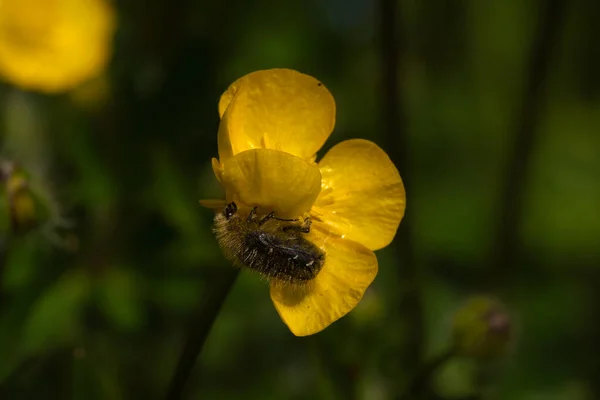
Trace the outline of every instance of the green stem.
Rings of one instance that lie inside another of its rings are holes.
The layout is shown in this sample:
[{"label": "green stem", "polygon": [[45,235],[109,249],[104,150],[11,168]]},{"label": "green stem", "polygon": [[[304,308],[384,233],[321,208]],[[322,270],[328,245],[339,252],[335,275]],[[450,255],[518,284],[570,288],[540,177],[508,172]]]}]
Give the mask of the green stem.
[{"label": "green stem", "polygon": [[323,398],[350,400],[356,399],[357,395],[355,389],[355,383],[347,370],[345,365],[338,359],[328,344],[324,342],[322,336],[316,335],[311,338],[313,352],[316,362],[321,373],[319,374],[322,381],[328,386],[323,391]]},{"label": "green stem", "polygon": [[398,294],[395,301],[397,307],[395,312],[401,319],[402,340],[397,349],[388,353],[394,354],[394,361],[388,373],[389,378],[394,379],[416,370],[421,363],[424,348],[425,328],[421,285],[413,248],[412,219],[412,176],[410,168],[410,159],[408,129],[406,110],[399,88],[403,63],[406,52],[404,44],[402,21],[398,0],[380,0],[378,24],[380,28],[381,52],[380,60],[381,64],[382,114],[385,136],[385,148],[391,159],[400,171],[406,190],[408,207],[396,236],[391,246],[399,262],[397,273]]},{"label": "green stem", "polygon": [[186,383],[190,376],[199,355],[224,302],[230,290],[235,282],[240,270],[237,268],[232,268],[225,273],[208,288],[206,292],[190,330],[187,340],[180,356],[175,372],[170,383],[166,398],[168,400],[177,400],[182,398]]},{"label": "green stem", "polygon": [[4,276],[6,268],[6,264],[8,256],[9,242],[10,239],[8,234],[4,235],[0,235],[0,295],[0,311],[2,311],[3,307],[6,303],[5,299],[4,284]]},{"label": "green stem", "polygon": [[501,187],[495,243],[490,262],[491,268],[488,285],[493,289],[502,286],[514,270],[521,244],[519,234],[525,209],[526,188],[529,178],[534,153],[540,134],[538,127],[544,104],[547,100],[547,83],[555,50],[559,43],[563,26],[567,15],[567,0],[549,0],[540,3],[539,20],[529,55],[521,103],[516,115],[514,133],[506,158],[508,160]]},{"label": "green stem", "polygon": [[423,365],[411,381],[404,394],[399,398],[402,400],[416,399],[425,392],[429,388],[431,380],[435,372],[455,355],[454,349],[448,349],[430,360]]}]

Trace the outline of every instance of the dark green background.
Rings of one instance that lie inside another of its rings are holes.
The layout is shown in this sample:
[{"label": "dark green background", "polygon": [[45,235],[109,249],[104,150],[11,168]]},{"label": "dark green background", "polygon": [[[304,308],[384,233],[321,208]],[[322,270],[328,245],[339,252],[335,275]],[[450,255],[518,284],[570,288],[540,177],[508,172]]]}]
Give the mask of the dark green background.
[{"label": "dark green background", "polygon": [[[111,93],[103,107],[82,106],[67,95],[51,96],[20,92],[6,83],[0,84],[0,124],[4,157],[23,164],[33,181],[52,189],[55,201],[41,200],[43,207],[56,204],[72,226],[59,228],[60,236],[79,243],[69,251],[48,236],[48,225],[22,236],[3,231],[0,316],[0,399],[162,399],[202,294],[229,266],[220,253],[211,231],[212,212],[199,206],[196,200],[221,196],[209,164],[216,154],[218,96],[238,77],[255,70],[286,66],[313,75],[327,86],[337,101],[337,124],[324,149],[347,138],[370,138],[394,157],[407,186],[407,216],[398,242],[377,253],[381,272],[361,303],[352,313],[316,336],[296,339],[281,322],[269,298],[267,284],[249,273],[242,273],[218,317],[188,386],[188,398],[226,399],[395,398],[416,372],[415,349],[430,358],[448,345],[452,315],[469,296],[488,293],[504,301],[513,319],[514,336],[507,356],[489,365],[478,367],[468,360],[455,360],[440,370],[431,384],[442,398],[465,398],[474,392],[486,399],[581,400],[600,398],[600,363],[598,356],[600,287],[600,3],[590,0],[563,1],[564,9],[555,12],[559,0],[488,1],[433,0],[401,2],[396,18],[398,69],[391,62],[381,4],[367,0],[290,2],[125,0],[116,3],[120,21],[109,71]],[[399,103],[395,104],[389,70],[398,71]],[[517,166],[511,180],[523,183],[505,188],[509,166]],[[3,202],[3,222],[10,213]]]}]

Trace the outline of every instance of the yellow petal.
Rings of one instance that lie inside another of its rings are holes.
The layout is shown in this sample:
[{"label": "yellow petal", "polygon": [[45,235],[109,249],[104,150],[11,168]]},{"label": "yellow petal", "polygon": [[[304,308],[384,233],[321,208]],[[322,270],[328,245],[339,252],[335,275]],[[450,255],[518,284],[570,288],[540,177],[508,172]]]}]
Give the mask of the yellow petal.
[{"label": "yellow petal", "polygon": [[335,123],[335,103],[331,94],[320,81],[310,76],[290,69],[272,69],[253,72],[235,81],[222,96],[219,103],[219,113],[227,127],[219,127],[219,135],[228,135],[228,139],[219,138],[219,156],[227,155],[227,142],[231,145],[233,155],[249,149],[258,148],[268,148],[287,152],[302,158],[309,159],[320,149],[332,131]]},{"label": "yellow petal", "polygon": [[374,253],[358,243],[343,239],[336,235],[332,235],[325,232],[319,227],[320,223],[316,222],[307,237],[326,252],[326,261],[321,271],[311,283],[301,287],[272,282],[270,289],[271,297],[277,311],[284,322],[296,336],[305,336],[319,332],[352,310],[362,298],[365,291],[374,279],[378,270],[377,260]]},{"label": "yellow petal", "polygon": [[232,198],[248,206],[258,206],[266,212],[274,211],[278,215],[282,217],[299,217],[309,210],[318,196],[321,186],[320,172],[317,166],[291,154],[269,149],[256,149],[245,151],[234,156],[223,165],[222,182],[225,187],[228,199]]},{"label": "yellow petal", "polygon": [[235,107],[231,107],[220,117],[222,117],[221,121],[219,125],[217,136],[219,160],[221,163],[225,162],[229,159],[234,155],[231,141],[230,140],[231,135],[230,132],[236,129],[240,129],[238,120],[238,125],[236,128],[235,123],[236,121],[229,118]]},{"label": "yellow petal", "polygon": [[213,172],[215,175],[215,176],[219,182],[222,182],[222,175],[223,169],[220,163],[216,158],[212,158],[211,163],[213,171]]},{"label": "yellow petal", "polygon": [[203,200],[199,200],[200,205],[204,207],[212,209],[216,211],[220,211],[224,209],[228,203],[226,200],[210,199],[201,199]]},{"label": "yellow petal", "polygon": [[322,192],[313,209],[313,216],[327,224],[330,229],[341,234],[346,238],[362,244],[373,251],[387,246],[394,237],[405,210],[405,190],[399,173],[385,152],[375,144],[366,140],[354,139],[342,142],[333,147],[318,164],[322,174]]}]

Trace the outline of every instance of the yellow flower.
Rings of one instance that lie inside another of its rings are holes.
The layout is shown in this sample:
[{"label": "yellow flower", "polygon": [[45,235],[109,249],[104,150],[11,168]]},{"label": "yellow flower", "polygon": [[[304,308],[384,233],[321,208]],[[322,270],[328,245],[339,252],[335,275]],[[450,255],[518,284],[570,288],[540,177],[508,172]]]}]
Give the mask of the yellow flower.
[{"label": "yellow flower", "polygon": [[311,230],[305,237],[325,252],[325,264],[310,284],[280,284],[270,281],[271,298],[281,318],[295,335],[302,336],[317,333],[346,314],[356,306],[378,272],[377,260],[373,251],[387,246],[392,240],[404,214],[405,192],[399,173],[385,152],[372,142],[359,139],[347,140],[336,145],[316,164],[316,154],[333,130],[335,122],[335,101],[322,83],[310,76],[289,69],[272,69],[248,74],[234,82],[222,96],[219,103],[220,125],[218,135],[219,159],[212,159],[214,173],[225,189],[227,201],[207,200],[200,202],[205,206],[217,209],[232,201],[246,208],[258,207],[260,214],[274,212],[280,218],[301,218],[308,215],[312,223]]},{"label": "yellow flower", "polygon": [[71,89],[88,79],[99,76],[104,69],[111,54],[113,33],[115,24],[113,11],[109,4],[103,0],[0,0],[0,75],[10,82],[25,89],[54,93]]}]

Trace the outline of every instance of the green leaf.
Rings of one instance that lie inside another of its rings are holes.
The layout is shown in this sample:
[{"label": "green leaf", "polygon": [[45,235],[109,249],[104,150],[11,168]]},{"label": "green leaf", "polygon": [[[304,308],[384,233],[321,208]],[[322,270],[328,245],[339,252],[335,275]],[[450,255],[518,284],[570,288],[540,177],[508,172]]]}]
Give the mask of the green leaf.
[{"label": "green leaf", "polygon": [[35,277],[36,271],[39,266],[36,261],[40,244],[40,235],[30,234],[20,237],[13,237],[10,243],[10,248],[6,256],[7,258],[5,266],[4,275],[2,280],[3,288],[7,293],[17,293],[21,290],[25,290]]},{"label": "green leaf", "polygon": [[136,276],[133,271],[125,269],[113,268],[105,273],[96,289],[96,301],[99,308],[105,315],[116,327],[125,331],[134,331],[140,329],[144,322],[145,318],[143,306],[141,303],[141,290],[140,285],[142,277]]},{"label": "green leaf", "polygon": [[38,352],[73,340],[79,336],[82,327],[81,322],[82,312],[89,297],[90,286],[88,277],[82,270],[72,270],[63,274],[37,301],[34,305],[23,329],[21,347],[22,351],[26,353]]}]

